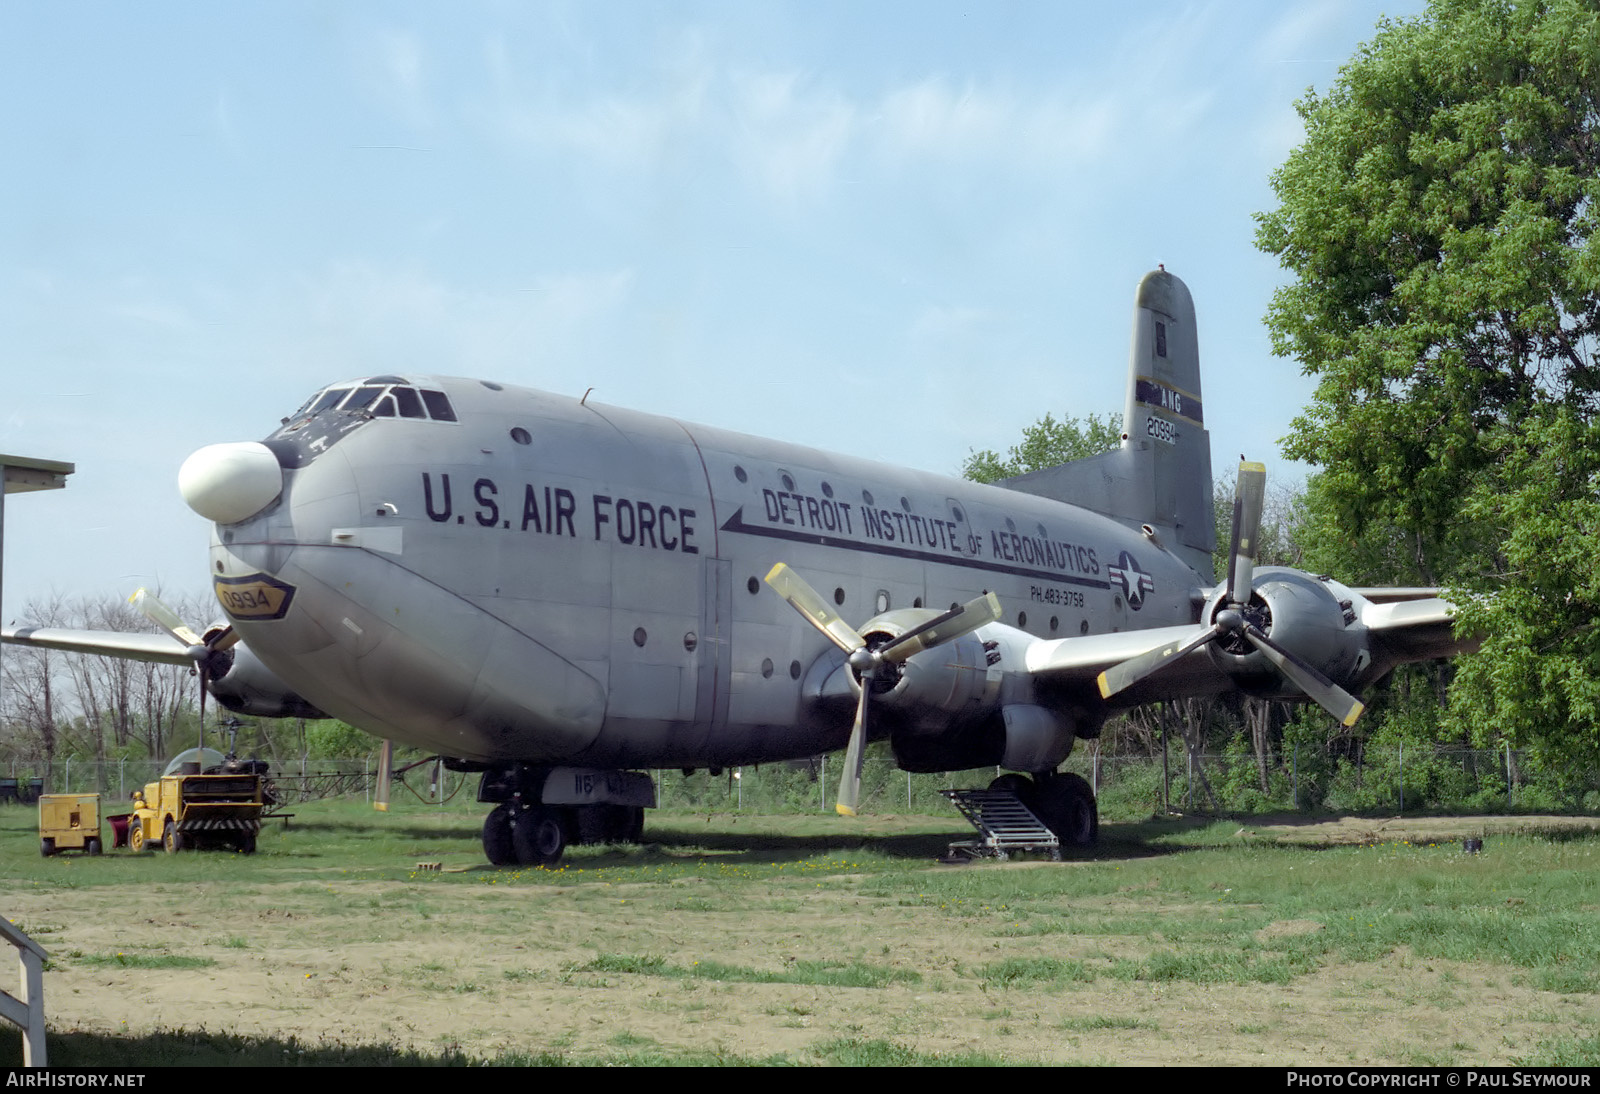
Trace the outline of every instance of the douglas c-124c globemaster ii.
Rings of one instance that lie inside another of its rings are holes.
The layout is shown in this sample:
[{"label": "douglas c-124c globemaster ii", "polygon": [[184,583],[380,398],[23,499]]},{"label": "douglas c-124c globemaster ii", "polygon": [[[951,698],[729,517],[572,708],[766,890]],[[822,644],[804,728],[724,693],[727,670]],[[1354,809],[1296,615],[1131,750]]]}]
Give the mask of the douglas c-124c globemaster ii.
[{"label": "douglas c-124c globemaster ii", "polygon": [[849,745],[838,810],[856,811],[864,742],[885,737],[907,771],[1009,768],[1008,784],[1067,845],[1092,841],[1098,818],[1088,783],[1058,769],[1078,738],[1095,738],[1112,708],[1225,690],[1314,701],[1347,724],[1362,712],[1355,695],[1401,663],[1456,653],[1450,606],[1429,590],[1356,589],[1293,569],[1252,566],[1265,480],[1260,464],[1241,464],[1229,574],[1214,579],[1212,485],[1192,300],[1183,282],[1161,269],[1138,287],[1121,448],[990,487],[482,380],[381,375],[326,387],[265,440],[203,447],[182,466],[179,485],[192,509],[215,523],[210,578],[229,621],[196,635],[153,601],[146,609],[176,637],[12,628],[5,641],[196,665],[224,706],[257,716],[336,716],[373,734],[439,752],[454,768],[482,772],[485,851],[492,862],[553,863],[572,839],[638,838],[654,789],[644,769],[724,767],[807,757]]}]

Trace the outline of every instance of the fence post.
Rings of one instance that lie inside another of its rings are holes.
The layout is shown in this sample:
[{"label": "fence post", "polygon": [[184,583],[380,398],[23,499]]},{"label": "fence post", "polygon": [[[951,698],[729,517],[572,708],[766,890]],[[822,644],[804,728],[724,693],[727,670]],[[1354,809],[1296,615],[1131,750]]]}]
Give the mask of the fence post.
[{"label": "fence post", "polygon": [[1404,812],[1404,791],[1403,787],[1404,769],[1404,747],[1402,742],[1399,746],[1398,757],[1399,775],[1398,788],[1399,810],[1403,815]]},{"label": "fence post", "polygon": [[1293,809],[1298,811],[1299,807],[1298,798],[1298,742],[1293,747],[1291,759],[1291,796]]}]

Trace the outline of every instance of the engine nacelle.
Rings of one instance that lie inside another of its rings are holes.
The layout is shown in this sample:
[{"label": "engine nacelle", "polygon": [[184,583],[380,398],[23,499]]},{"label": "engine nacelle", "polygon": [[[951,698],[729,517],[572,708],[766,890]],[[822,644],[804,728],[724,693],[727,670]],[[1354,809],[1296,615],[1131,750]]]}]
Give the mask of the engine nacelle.
[{"label": "engine nacelle", "polygon": [[[1349,591],[1336,583],[1322,580],[1297,569],[1263,566],[1254,570],[1252,595],[1243,615],[1257,628],[1337,684],[1345,685],[1355,678],[1370,659],[1366,628],[1357,623]],[[1206,647],[1217,666],[1234,678],[1241,689],[1262,698],[1291,698],[1303,695],[1241,634],[1229,634]],[[1221,589],[1207,603],[1202,621],[1210,625],[1225,606]]]},{"label": "engine nacelle", "polygon": [[[882,665],[873,681],[875,708],[894,708],[912,724],[943,728],[953,721],[980,717],[997,706],[997,692],[989,686],[985,644],[973,634],[967,634],[916,654],[903,663]],[[941,613],[926,609],[900,609],[875,616],[860,631],[870,646],[896,638]]]},{"label": "engine nacelle", "polygon": [[[293,692],[263,664],[243,643],[211,654],[208,666],[208,690],[221,705],[231,711],[256,717],[324,719],[329,716]],[[209,643],[222,628],[220,624],[208,630],[204,639]]]}]

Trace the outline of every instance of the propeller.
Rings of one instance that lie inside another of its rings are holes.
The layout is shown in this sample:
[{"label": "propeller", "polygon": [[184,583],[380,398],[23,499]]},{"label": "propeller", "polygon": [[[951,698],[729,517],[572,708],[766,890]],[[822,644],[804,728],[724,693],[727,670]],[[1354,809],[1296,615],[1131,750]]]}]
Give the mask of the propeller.
[{"label": "propeller", "polygon": [[881,670],[887,666],[900,664],[922,651],[953,640],[1001,617],[1000,601],[990,592],[934,617],[874,648],[792,569],[780,561],[766,576],[765,581],[810,623],[847,655],[849,666],[860,681],[860,696],[845,759],[846,775],[841,781],[837,810],[841,815],[856,816],[872,694]]},{"label": "propeller", "polygon": [[186,653],[194,661],[200,684],[199,717],[201,738],[199,747],[203,747],[205,707],[209,680],[218,667],[226,673],[228,664],[218,662],[218,656],[229,649],[238,642],[239,636],[231,624],[204,638],[182,621],[181,617],[157,597],[141,587],[129,599],[130,603],[148,619],[186,647]]},{"label": "propeller", "polygon": [[1160,670],[1164,665],[1212,642],[1224,639],[1243,640],[1265,657],[1298,688],[1346,727],[1354,724],[1364,711],[1364,705],[1308,662],[1269,637],[1260,627],[1261,612],[1252,606],[1254,557],[1258,550],[1258,533],[1263,510],[1266,478],[1264,464],[1246,461],[1240,463],[1235,496],[1229,566],[1220,606],[1209,626],[1204,626],[1187,638],[1177,640],[1112,666],[1096,679],[1102,698],[1110,698]]}]

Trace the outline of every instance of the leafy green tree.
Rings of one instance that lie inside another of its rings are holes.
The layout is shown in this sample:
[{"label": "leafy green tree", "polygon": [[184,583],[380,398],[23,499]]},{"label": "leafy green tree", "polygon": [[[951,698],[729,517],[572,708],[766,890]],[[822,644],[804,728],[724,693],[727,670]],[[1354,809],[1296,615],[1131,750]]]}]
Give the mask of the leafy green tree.
[{"label": "leafy green tree", "polygon": [[1092,413],[1082,420],[1069,416],[1058,422],[1050,413],[1024,430],[1022,443],[1010,448],[1004,458],[991,449],[970,452],[962,468],[962,475],[969,480],[988,483],[1111,451],[1121,444],[1122,414],[1114,412],[1104,418]]},{"label": "leafy green tree", "polygon": [[1600,760],[1600,567],[1594,548],[1600,475],[1600,68],[1600,3],[1595,0],[1435,0],[1420,18],[1382,23],[1324,96],[1312,92],[1298,104],[1307,136],[1272,179],[1280,207],[1258,217],[1258,243],[1294,275],[1275,296],[1267,320],[1277,353],[1294,358],[1319,381],[1314,400],[1285,442],[1285,454],[1320,466],[1309,501],[1323,531],[1342,529],[1366,579],[1449,584],[1463,603],[1468,624],[1487,636],[1483,655],[1464,661],[1453,699],[1453,716],[1486,744],[1499,737],[1538,747],[1549,760]]}]

